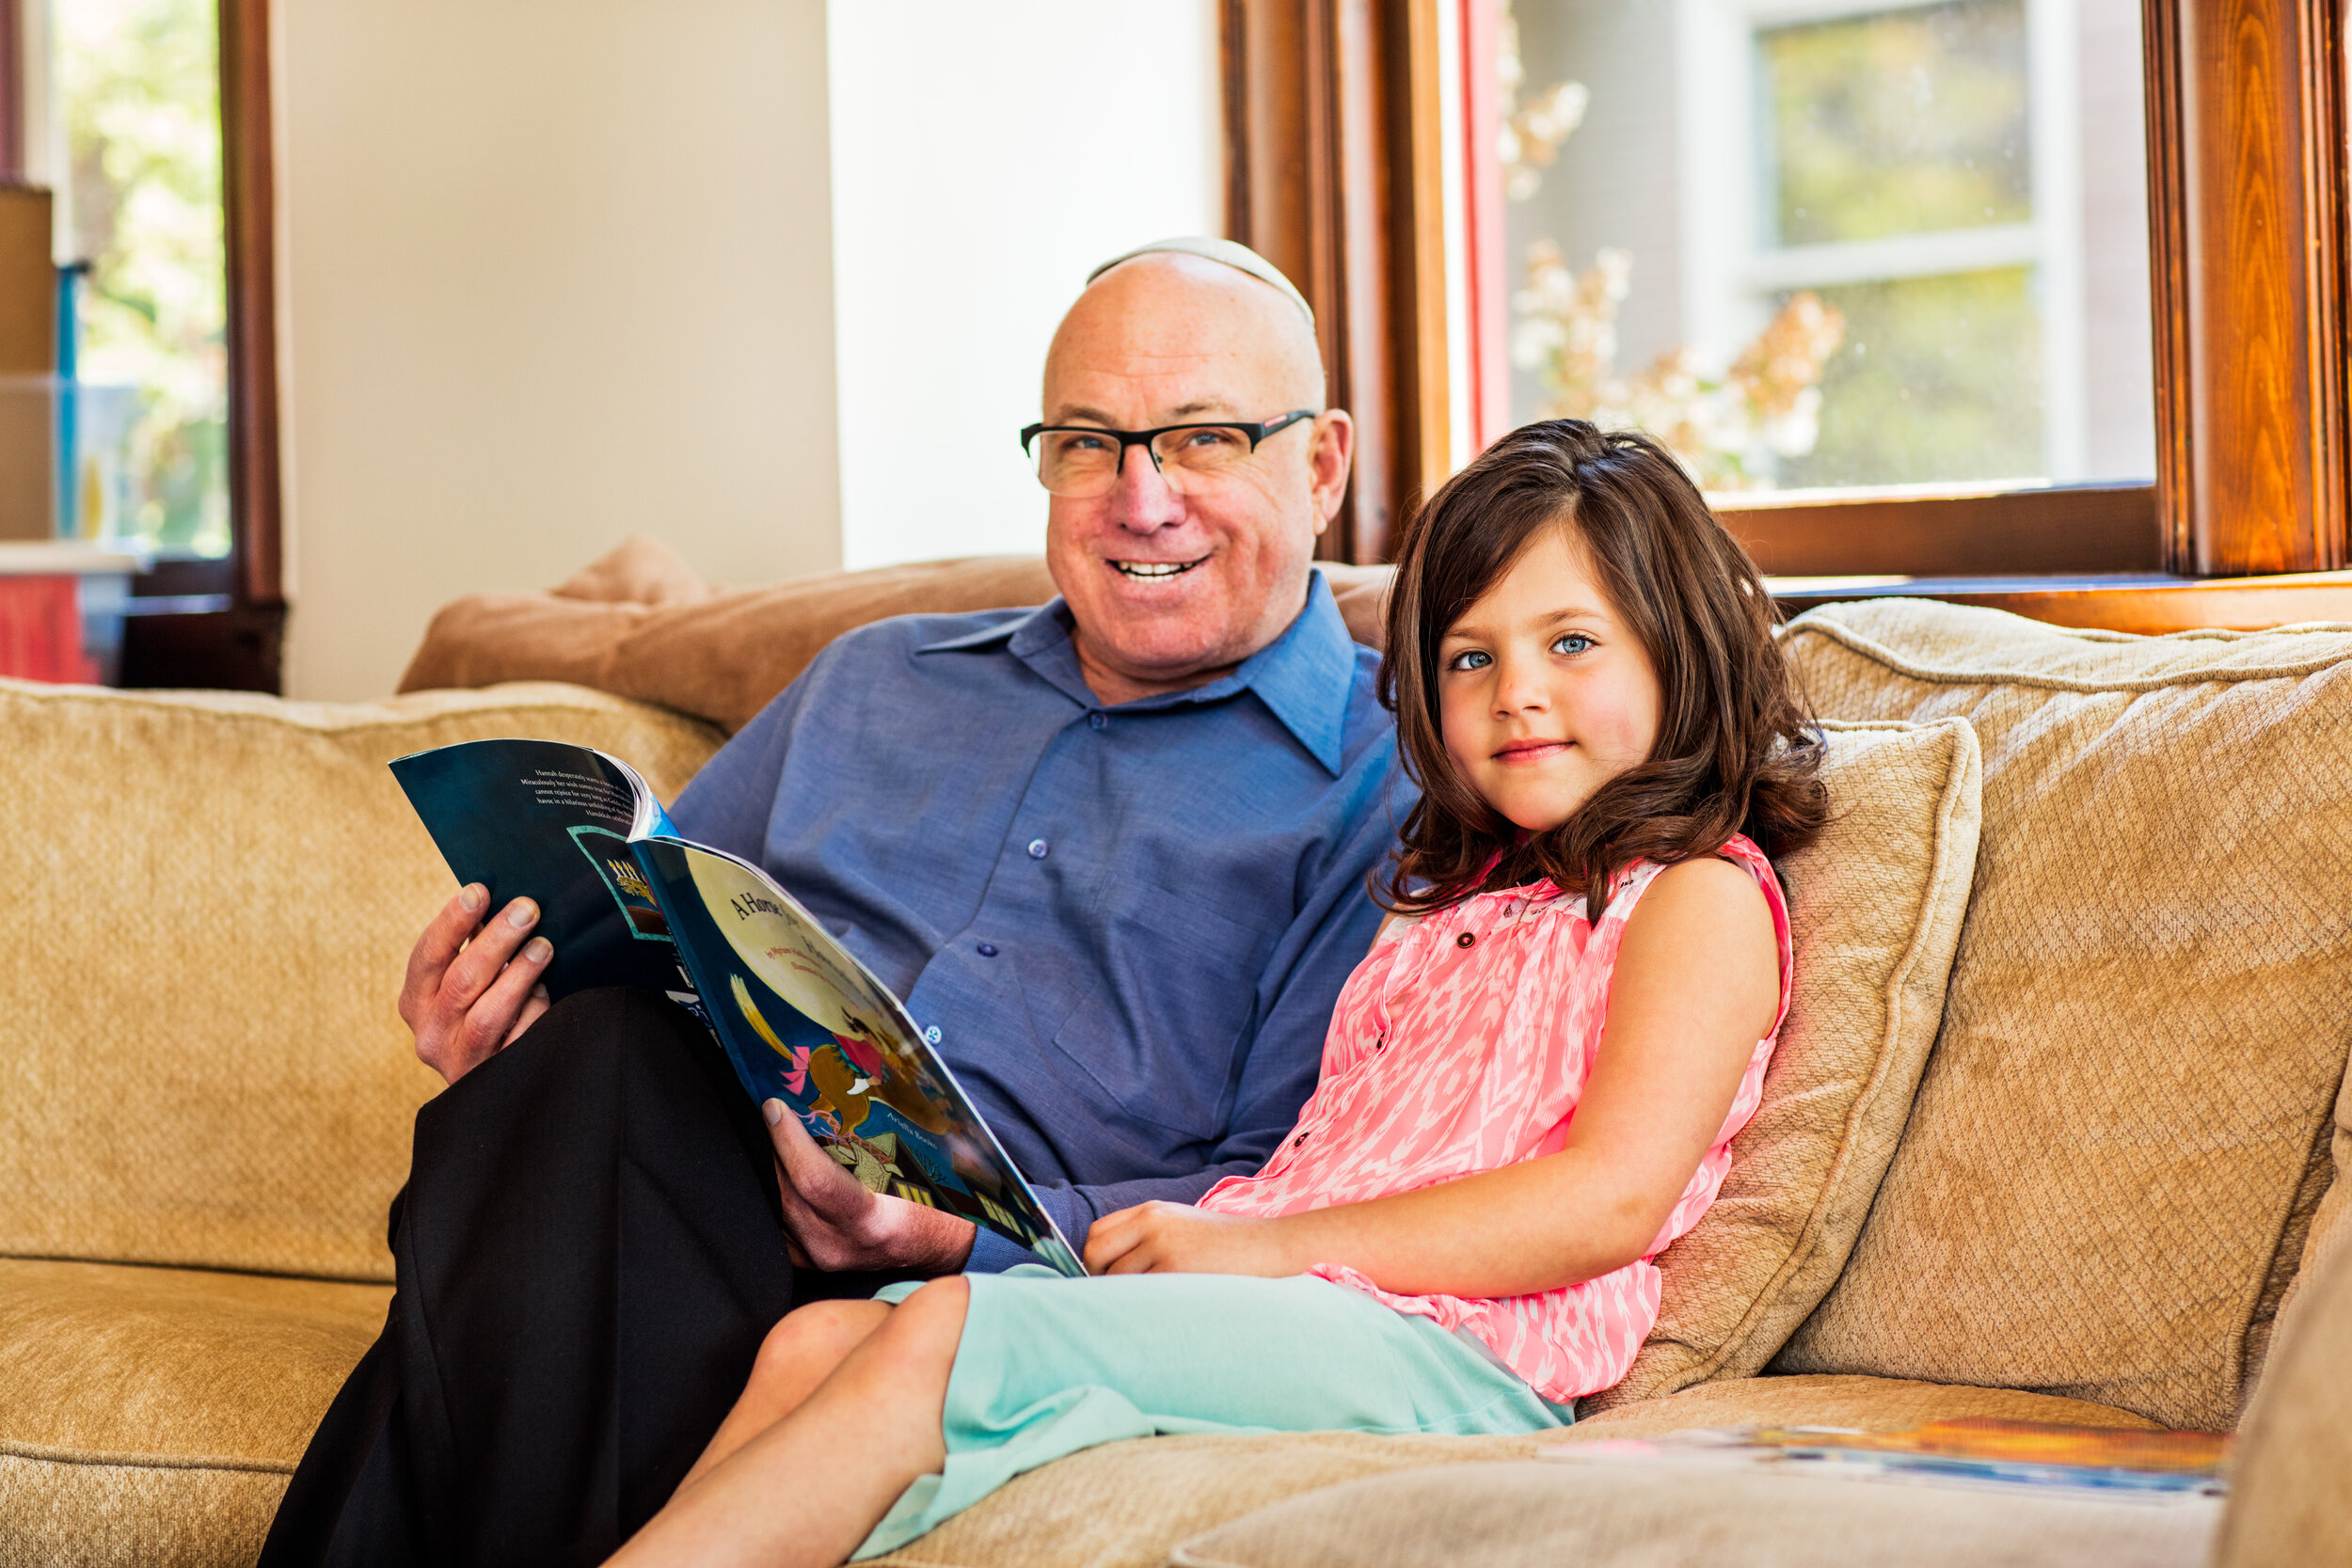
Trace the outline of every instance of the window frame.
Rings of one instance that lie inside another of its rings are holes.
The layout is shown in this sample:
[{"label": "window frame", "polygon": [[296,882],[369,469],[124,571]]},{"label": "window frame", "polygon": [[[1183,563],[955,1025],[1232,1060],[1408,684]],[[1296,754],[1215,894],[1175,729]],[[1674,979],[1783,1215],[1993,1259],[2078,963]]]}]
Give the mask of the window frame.
[{"label": "window frame", "polygon": [[[287,607],[283,590],[281,488],[275,303],[275,224],[268,0],[217,0],[219,91],[227,302],[230,551],[224,559],[164,559],[133,579],[126,613],[119,684],[129,688],[193,687],[273,692],[282,690],[282,644]],[[30,91],[24,0],[0,0],[0,174],[22,179],[25,171],[26,113],[40,96]]]},{"label": "window frame", "polygon": [[[2131,604],[2198,578],[2340,572],[2347,564],[2344,218],[2348,214],[2341,0],[2144,0],[2143,29],[2158,469],[2153,485],[2081,484],[1726,499],[1721,512],[1771,573],[1797,577],[1898,576],[1953,589],[1951,578],[2070,578],[2038,599],[2098,597],[2097,624],[2130,626]],[[1507,421],[1502,339],[1507,295],[1493,153],[1469,135],[1453,169],[1439,137],[1441,34],[1460,39],[1460,96],[1474,124],[1494,106],[1492,8],[1486,0],[1223,0],[1230,232],[1290,272],[1316,308],[1334,396],[1372,434],[1327,554],[1358,562],[1384,560],[1404,509],[1451,471],[1447,409],[1467,410],[1470,447],[1484,446]],[[1469,343],[1446,342],[1443,207],[1450,180],[1465,199]],[[2352,619],[2352,581],[2293,583],[2301,609],[2342,595],[2341,618]],[[2231,603],[2259,601],[2251,582]],[[2153,627],[2182,610],[2143,617]]]}]

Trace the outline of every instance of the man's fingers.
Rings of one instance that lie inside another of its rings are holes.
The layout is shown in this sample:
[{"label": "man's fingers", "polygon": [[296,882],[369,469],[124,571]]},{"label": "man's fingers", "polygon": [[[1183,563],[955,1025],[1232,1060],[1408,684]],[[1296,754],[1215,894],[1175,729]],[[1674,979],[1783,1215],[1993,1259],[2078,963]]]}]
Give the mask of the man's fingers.
[{"label": "man's fingers", "polygon": [[761,1106],[781,1169],[788,1185],[818,1220],[835,1224],[853,1218],[872,1197],[850,1172],[816,1143],[784,1101],[771,1099]]},{"label": "man's fingers", "polygon": [[500,978],[538,923],[541,910],[529,898],[516,898],[482,926],[462,952],[445,968],[440,986],[439,1006],[447,1011],[469,1009]]},{"label": "man's fingers", "polygon": [[[551,1004],[544,981],[533,985],[526,998],[521,1011],[501,1044],[501,1050],[519,1037],[548,1011]],[[527,963],[532,950],[532,945],[527,943],[524,951]],[[539,972],[544,974],[544,964]]]},{"label": "man's fingers", "polygon": [[476,882],[460,889],[425,927],[409,957],[400,1001],[402,1015],[414,1025],[438,994],[442,975],[481,921],[481,912],[487,902],[487,889]]},{"label": "man's fingers", "polygon": [[477,1065],[518,1036],[553,951],[545,938],[532,937],[466,1011],[456,1030],[458,1051],[467,1068]]}]

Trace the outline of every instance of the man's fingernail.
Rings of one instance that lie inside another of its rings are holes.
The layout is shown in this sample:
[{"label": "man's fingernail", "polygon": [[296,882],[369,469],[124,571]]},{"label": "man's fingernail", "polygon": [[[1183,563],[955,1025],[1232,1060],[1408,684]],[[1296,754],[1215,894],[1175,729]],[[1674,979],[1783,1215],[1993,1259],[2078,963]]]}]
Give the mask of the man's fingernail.
[{"label": "man's fingernail", "polygon": [[532,963],[543,963],[551,956],[552,946],[546,939],[534,937],[523,949],[524,957]]},{"label": "man's fingernail", "polygon": [[526,928],[534,923],[538,916],[537,907],[529,899],[517,899],[510,908],[507,918],[512,926],[518,929]]},{"label": "man's fingernail", "polygon": [[763,1102],[761,1109],[765,1121],[771,1127],[779,1125],[787,1108],[782,1101],[775,1099],[770,1099]]},{"label": "man's fingernail", "polygon": [[469,912],[479,912],[486,901],[486,890],[478,884],[469,884],[462,888],[458,896],[463,909]]}]

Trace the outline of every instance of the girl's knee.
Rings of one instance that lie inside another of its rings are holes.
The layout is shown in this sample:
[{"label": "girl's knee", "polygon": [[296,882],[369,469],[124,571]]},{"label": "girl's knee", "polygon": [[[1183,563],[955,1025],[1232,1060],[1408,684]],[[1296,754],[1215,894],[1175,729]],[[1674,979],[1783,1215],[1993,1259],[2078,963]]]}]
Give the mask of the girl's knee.
[{"label": "girl's knee", "polygon": [[797,1308],[779,1321],[766,1335],[755,1359],[751,1381],[800,1380],[812,1361],[834,1366],[887,1318],[888,1308],[872,1301],[837,1300],[818,1302]]},{"label": "girl's knee", "polygon": [[967,1277],[960,1275],[935,1278],[916,1290],[893,1313],[888,1327],[894,1339],[926,1348],[944,1348],[950,1355],[961,1338],[969,1302],[970,1289]]}]

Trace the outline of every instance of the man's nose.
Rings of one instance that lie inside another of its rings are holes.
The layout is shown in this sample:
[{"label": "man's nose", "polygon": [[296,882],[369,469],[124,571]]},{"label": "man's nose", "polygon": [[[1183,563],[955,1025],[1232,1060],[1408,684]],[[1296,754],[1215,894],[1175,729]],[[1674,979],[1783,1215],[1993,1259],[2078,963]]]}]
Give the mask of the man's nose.
[{"label": "man's nose", "polygon": [[1139,443],[1123,449],[1118,479],[1111,495],[1112,519],[1117,525],[1137,531],[1151,531],[1183,519],[1184,502],[1169,484],[1148,449]]}]

